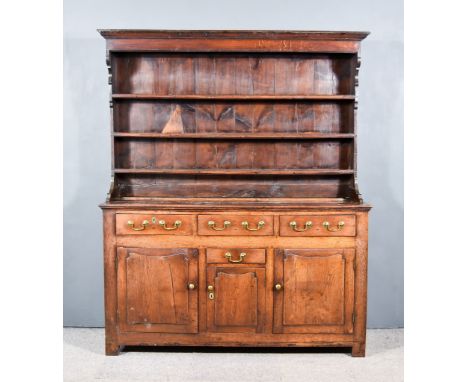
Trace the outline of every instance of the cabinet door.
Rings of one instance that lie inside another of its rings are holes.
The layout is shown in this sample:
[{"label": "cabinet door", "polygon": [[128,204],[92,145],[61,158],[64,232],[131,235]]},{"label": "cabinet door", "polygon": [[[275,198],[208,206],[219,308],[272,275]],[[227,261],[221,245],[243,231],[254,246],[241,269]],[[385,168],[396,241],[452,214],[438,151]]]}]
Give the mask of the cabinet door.
[{"label": "cabinet door", "polygon": [[[178,249],[129,248],[119,247],[117,251],[118,296],[119,327],[121,331],[165,332],[174,333],[196,333],[198,329],[198,295],[197,291],[198,271],[198,250],[182,248]],[[194,284],[195,288],[189,289],[189,283]]]},{"label": "cabinet door", "polygon": [[262,332],[264,327],[265,315],[265,267],[224,266],[209,265],[207,273],[207,288],[213,287],[213,291],[207,290],[207,325],[208,331],[223,332]]},{"label": "cabinet door", "polygon": [[353,333],[354,273],[354,249],[277,249],[275,253],[275,283],[283,286],[279,290],[275,288],[274,296],[274,333]]}]

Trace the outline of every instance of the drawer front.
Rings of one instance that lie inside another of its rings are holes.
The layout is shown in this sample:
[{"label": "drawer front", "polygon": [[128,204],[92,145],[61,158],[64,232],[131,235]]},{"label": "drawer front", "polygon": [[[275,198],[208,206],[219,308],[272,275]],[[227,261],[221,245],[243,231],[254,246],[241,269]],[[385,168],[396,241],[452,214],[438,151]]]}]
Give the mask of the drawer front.
[{"label": "drawer front", "polygon": [[273,235],[273,216],[257,215],[247,215],[243,216],[235,215],[198,215],[198,235],[205,235],[238,236],[258,236]]},{"label": "drawer front", "polygon": [[283,236],[356,236],[356,215],[286,215],[284,216],[280,216],[280,235]]},{"label": "drawer front", "polygon": [[217,263],[226,264],[230,263],[241,264],[265,264],[265,249],[233,248],[207,248],[207,263]]},{"label": "drawer front", "polygon": [[192,235],[194,231],[195,219],[195,215],[161,214],[137,214],[116,214],[116,231],[117,235]]}]

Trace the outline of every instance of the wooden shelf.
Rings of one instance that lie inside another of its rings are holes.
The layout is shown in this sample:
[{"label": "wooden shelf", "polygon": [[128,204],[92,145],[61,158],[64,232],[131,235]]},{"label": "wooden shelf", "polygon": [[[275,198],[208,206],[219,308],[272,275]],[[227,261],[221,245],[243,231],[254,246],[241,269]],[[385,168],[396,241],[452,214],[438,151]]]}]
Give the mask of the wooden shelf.
[{"label": "wooden shelf", "polygon": [[339,101],[354,100],[356,95],[167,95],[145,94],[128,94],[116,93],[111,95],[113,99],[156,100],[212,100],[260,100],[258,101],[267,100],[324,100]]},{"label": "wooden shelf", "polygon": [[355,170],[349,169],[280,169],[282,170],[276,169],[129,169],[118,168],[114,169],[114,173],[130,174],[178,174],[201,175],[287,175],[344,175],[353,174]]},{"label": "wooden shelf", "polygon": [[113,136],[117,138],[152,138],[175,139],[296,139],[300,140],[305,139],[352,139],[356,136],[351,133],[283,133],[279,134],[265,133],[194,133],[170,134],[141,132],[135,133],[121,132],[114,132]]}]

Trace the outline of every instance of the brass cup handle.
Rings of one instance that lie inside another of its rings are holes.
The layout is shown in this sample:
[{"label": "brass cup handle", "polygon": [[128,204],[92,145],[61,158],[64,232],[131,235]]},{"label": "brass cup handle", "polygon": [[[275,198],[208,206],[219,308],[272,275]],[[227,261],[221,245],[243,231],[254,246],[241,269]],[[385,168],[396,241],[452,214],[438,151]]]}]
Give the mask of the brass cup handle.
[{"label": "brass cup handle", "polygon": [[249,223],[247,221],[243,221],[241,224],[244,229],[250,231],[257,231],[261,229],[265,226],[265,222],[263,221],[259,221],[257,227],[258,228],[251,228],[249,227]]},{"label": "brass cup handle", "polygon": [[225,258],[227,258],[230,263],[242,263],[244,259],[247,255],[245,252],[241,252],[239,255],[239,259],[235,260],[232,259],[232,254],[230,252],[226,252],[225,254]]},{"label": "brass cup handle", "polygon": [[222,231],[229,227],[231,224],[231,222],[227,220],[223,222],[223,227],[216,227],[216,223],[213,221],[208,221],[208,226],[213,230],[218,231]]},{"label": "brass cup handle", "polygon": [[278,283],[276,285],[275,283],[274,289],[277,291],[279,291],[283,289],[283,288],[282,284]]},{"label": "brass cup handle", "polygon": [[292,229],[297,232],[302,232],[306,231],[312,227],[312,221],[306,221],[304,225],[304,228],[298,228],[297,226],[297,222],[295,221],[291,221],[289,224]]},{"label": "brass cup handle", "polygon": [[178,220],[175,221],[173,227],[168,227],[166,226],[166,222],[163,220],[159,220],[159,224],[164,230],[168,230],[168,231],[172,230],[176,230],[177,229],[182,225],[182,221]]},{"label": "brass cup handle", "polygon": [[342,230],[345,224],[345,222],[343,221],[339,221],[336,228],[332,228],[331,229],[330,224],[328,221],[324,221],[326,222],[323,222],[323,226],[329,231],[332,232],[336,232]]},{"label": "brass cup handle", "polygon": [[141,231],[145,229],[148,224],[149,226],[149,221],[147,220],[143,220],[142,224],[141,222],[141,227],[135,227],[134,222],[135,221],[129,220],[127,223],[127,224],[132,230],[137,231]]},{"label": "brass cup handle", "polygon": [[197,285],[194,283],[188,283],[187,287],[189,290],[193,290],[196,289]]}]

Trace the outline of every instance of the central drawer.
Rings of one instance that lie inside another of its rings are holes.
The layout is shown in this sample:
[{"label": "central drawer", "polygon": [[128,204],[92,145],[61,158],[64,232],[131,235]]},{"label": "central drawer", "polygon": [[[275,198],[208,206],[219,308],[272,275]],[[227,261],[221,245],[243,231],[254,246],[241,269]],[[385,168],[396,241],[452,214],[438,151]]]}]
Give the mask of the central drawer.
[{"label": "central drawer", "polygon": [[211,263],[226,264],[230,263],[255,264],[265,264],[265,249],[237,248],[207,248],[207,263]]},{"label": "central drawer", "polygon": [[264,215],[198,215],[198,235],[240,236],[262,236],[273,235],[273,217]]}]

